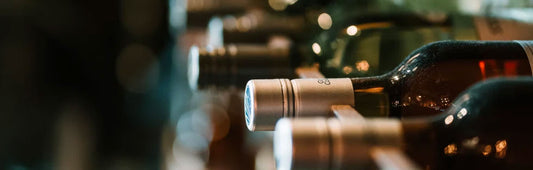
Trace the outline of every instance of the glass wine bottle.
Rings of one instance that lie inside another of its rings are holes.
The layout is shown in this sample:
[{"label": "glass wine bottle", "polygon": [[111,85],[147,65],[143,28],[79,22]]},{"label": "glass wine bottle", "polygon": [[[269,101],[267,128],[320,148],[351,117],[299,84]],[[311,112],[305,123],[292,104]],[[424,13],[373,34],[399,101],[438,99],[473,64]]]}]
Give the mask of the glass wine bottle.
[{"label": "glass wine bottle", "polygon": [[351,105],[362,114],[366,116],[378,116],[401,117],[424,116],[438,114],[450,106],[452,100],[456,98],[459,93],[474,83],[491,77],[528,75],[532,74],[531,62],[533,55],[533,41],[439,41],[417,49],[392,71],[379,76],[355,78],[314,79],[296,79],[292,80],[284,79],[250,80],[247,84],[245,91],[245,119],[249,130],[272,130],[276,121],[283,117],[328,116],[331,105]]},{"label": "glass wine bottle", "polygon": [[[263,9],[268,8],[268,3],[260,1],[236,0],[186,0],[185,4],[179,4],[184,2],[174,0],[169,2],[170,5],[185,5],[187,16],[179,16],[184,18],[175,18],[171,17],[171,23],[178,22],[182,22],[179,20],[186,20],[187,27],[205,27],[209,21],[211,17],[218,15],[237,14],[242,13],[251,8],[259,8]],[[176,7],[177,8],[184,8],[182,7]]]},{"label": "glass wine bottle", "polygon": [[192,46],[189,53],[188,74],[189,87],[194,90],[203,89],[214,86],[217,87],[228,87],[235,86],[244,87],[247,81],[252,77],[263,78],[286,77],[296,77],[292,69],[298,65],[290,53],[291,51],[286,43],[290,43],[283,39],[273,40],[269,45],[245,44],[236,44],[228,45],[217,48],[211,48]]},{"label": "glass wine bottle", "polygon": [[529,1],[515,0],[511,1],[489,0],[478,0],[474,1],[468,0],[453,0],[449,1],[429,0],[403,0],[399,1],[393,0],[363,0],[359,1],[347,0],[338,0],[328,6],[328,12],[332,18],[341,18],[344,16],[352,16],[365,13],[393,13],[404,12],[434,15],[439,15],[444,13],[449,14],[462,14],[480,16],[494,16],[499,18],[503,18],[523,21],[524,22],[532,22],[533,20],[531,8],[533,8],[533,2]]},{"label": "glass wine bottle", "polygon": [[[316,54],[312,51],[320,50],[314,45],[307,46],[301,38],[298,42],[294,39],[281,38],[275,35],[273,39],[271,36],[268,44],[232,44],[221,46],[217,48],[201,47],[192,47],[189,54],[189,78],[191,87],[196,88],[201,88],[209,86],[217,86],[224,87],[231,86],[244,87],[248,80],[254,78],[273,78],[289,76],[294,77],[294,70],[300,66],[312,66],[316,63],[326,62],[327,57],[317,57],[319,53],[322,56],[329,56],[330,51],[323,47],[324,51]],[[430,34],[444,30],[439,24],[432,23],[413,15],[399,15],[397,16],[375,16],[371,19],[360,18],[362,22],[370,21],[369,22],[358,25],[363,38],[358,39],[362,45],[374,46],[374,39],[380,42],[389,41],[396,39],[411,39],[415,46],[434,41],[448,38],[444,36],[435,37]],[[324,68],[320,72],[328,77],[340,77],[346,75],[343,73],[338,73],[338,69]],[[324,42],[330,40],[329,35],[336,36],[331,33],[325,33],[318,37],[317,42]],[[380,36],[389,36],[394,35],[390,38],[380,41]],[[377,75],[372,72],[374,65],[365,75]],[[374,47],[363,51],[375,51]],[[231,77],[239,77],[237,81],[233,81]],[[225,79],[228,81],[215,81],[215,79]],[[288,50],[280,53],[278,49]],[[375,58],[373,54],[367,58]],[[403,46],[396,46],[396,48],[403,48]],[[337,67],[334,65],[328,65],[331,67]],[[414,47],[408,49],[410,52]],[[341,31],[346,33],[346,29]],[[420,36],[422,38],[413,39]],[[423,38],[423,42],[418,41]],[[373,64],[373,60],[368,59]],[[393,63],[396,65],[400,62]]]},{"label": "glass wine bottle", "polygon": [[313,24],[302,15],[287,15],[275,14],[259,9],[253,9],[241,15],[229,15],[221,17],[214,17],[209,21],[207,29],[208,34],[207,39],[208,45],[218,47],[225,44],[238,43],[266,43],[271,36],[280,35],[289,37],[295,41],[304,41],[312,34],[316,34],[319,30],[312,26]]},{"label": "glass wine bottle", "polygon": [[[501,19],[455,15],[436,23],[415,15],[399,14],[394,16],[386,15],[376,15],[358,18],[359,24],[350,25],[338,31],[332,30],[325,31],[317,36],[314,41],[294,41],[285,47],[291,50],[285,57],[292,62],[281,65],[291,67],[286,70],[291,73],[296,67],[318,65],[320,73],[329,78],[342,77],[361,77],[381,75],[392,70],[412,51],[419,47],[434,41],[454,39],[459,40],[508,40],[533,39],[533,34],[529,30],[533,29],[533,24]],[[250,60],[244,64],[240,64],[236,70],[250,70],[249,74],[254,73],[254,68],[266,68],[269,63],[278,63],[279,57],[271,56],[270,52],[263,50],[267,53],[254,52],[252,57],[261,58],[261,60]],[[243,80],[257,78],[271,78],[282,77],[281,75],[269,74],[277,72],[262,71],[260,75],[248,74]],[[190,64],[198,63],[209,68],[215,68],[199,61],[191,61],[200,57],[194,57],[196,53],[191,53]],[[218,86],[229,86],[244,87],[245,82],[239,82],[235,84],[208,84]],[[224,59],[212,59],[214,65],[223,65]],[[240,63],[239,59],[244,57],[232,57],[230,63]],[[205,73],[209,72],[201,69],[189,69]],[[208,75],[197,73],[191,73],[188,75]],[[269,48],[264,44],[262,48]],[[193,77],[189,80],[198,79]],[[188,66],[199,68],[199,66]],[[207,86],[203,84],[198,87]],[[215,74],[210,77],[217,77]]]},{"label": "glass wine bottle", "polygon": [[533,151],[531,146],[533,139],[529,134],[533,128],[528,126],[532,117],[529,98],[533,97],[533,79],[529,77],[503,78],[486,81],[475,85],[467,90],[455,100],[451,107],[439,115],[422,118],[392,119],[377,118],[364,120],[349,119],[341,120],[333,118],[282,119],[277,123],[274,135],[274,153],[279,169],[304,169],[308,168],[329,169],[354,169],[361,168],[366,169],[373,166],[373,155],[378,147],[393,147],[401,150],[418,165],[427,169],[529,169],[533,168],[530,156]]},{"label": "glass wine bottle", "polygon": [[[431,22],[427,21],[428,25],[421,27],[408,27],[409,23],[414,21],[405,21],[392,23],[388,22],[380,22],[360,24],[346,26],[344,30],[334,35],[328,35],[325,31],[324,35],[320,35],[314,43],[306,45],[313,48],[313,53],[308,52],[316,61],[320,63],[320,69],[328,78],[341,77],[350,77],[373,76],[387,73],[393,69],[412,51],[431,42],[441,40],[528,40],[533,38],[533,34],[529,30],[533,29],[533,24],[503,19],[487,17],[477,17],[461,15],[451,15],[443,17],[440,25],[436,24],[430,25]],[[371,27],[378,27],[381,25],[382,28],[376,29]],[[384,27],[389,24],[395,27]]]}]

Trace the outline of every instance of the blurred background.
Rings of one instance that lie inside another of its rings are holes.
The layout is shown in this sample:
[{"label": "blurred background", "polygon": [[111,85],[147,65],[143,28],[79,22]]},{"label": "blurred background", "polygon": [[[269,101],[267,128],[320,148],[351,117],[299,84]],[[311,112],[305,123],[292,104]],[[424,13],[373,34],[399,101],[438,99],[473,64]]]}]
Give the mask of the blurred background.
[{"label": "blurred background", "polygon": [[[409,53],[422,45],[438,40],[452,39],[451,27],[456,25],[473,28],[472,24],[457,20],[452,25],[450,17],[438,12],[426,11],[426,5],[438,8],[443,4],[407,3],[406,8],[416,15],[378,15],[380,10],[394,9],[393,5],[378,9],[362,7],[365,12],[352,9],[348,0],[338,0],[332,5],[331,0],[109,0],[78,1],[57,0],[1,0],[0,5],[0,105],[0,169],[17,170],[40,169],[133,169],[255,169],[264,170],[275,169],[272,151],[272,132],[249,132],[245,124],[243,104],[243,82],[249,70],[260,70],[255,73],[276,72],[274,76],[291,78],[306,77],[306,71],[293,73],[294,67],[305,66],[316,72],[317,62],[323,62],[321,70],[335,77],[348,77],[376,75],[388,70],[376,70],[373,62],[378,55],[371,50],[397,56],[397,60],[382,65],[394,67]],[[234,70],[223,65],[242,54],[234,54],[235,49],[251,51],[250,56],[272,55],[274,69],[263,69],[244,59],[247,70]],[[206,74],[208,78],[196,75],[196,80],[191,81],[191,72],[198,71],[193,65],[195,55],[202,62],[220,61],[206,64],[198,74]],[[458,0],[460,10],[482,12],[481,7],[467,1]],[[341,60],[341,56],[358,47],[361,43],[361,54],[370,58],[350,58]],[[520,16],[521,21],[533,22],[533,18],[518,11],[509,11],[500,17]],[[226,46],[229,42],[264,45],[262,46]],[[348,38],[359,36],[363,30],[369,33],[356,40]],[[387,49],[398,44],[405,45],[396,49]],[[397,5],[403,3],[391,0],[386,2]],[[517,6],[533,3],[523,0]],[[463,39],[458,33],[452,38]],[[341,52],[335,53],[337,46]],[[443,8],[451,9],[452,5]]]},{"label": "blurred background", "polygon": [[162,153],[163,129],[169,125],[171,76],[176,74],[172,65],[172,54],[173,43],[168,22],[169,2],[162,0],[71,1],[61,0],[42,1],[30,0],[7,0],[0,2],[0,19],[2,36],[0,36],[0,120],[0,169],[159,169],[164,167],[161,161],[165,157]]},{"label": "blurred background", "polygon": [[243,0],[222,1],[202,0],[114,0],[78,1],[56,0],[43,1],[31,0],[2,0],[0,6],[0,76],[0,169],[18,170],[37,169],[254,169],[255,144],[262,141],[262,137],[250,137],[244,125],[242,110],[242,94],[237,90],[226,90],[222,92],[211,90],[193,93],[187,82],[187,53],[191,45],[207,45],[206,27],[210,18],[216,14],[240,13],[254,6],[266,9],[267,2]]}]

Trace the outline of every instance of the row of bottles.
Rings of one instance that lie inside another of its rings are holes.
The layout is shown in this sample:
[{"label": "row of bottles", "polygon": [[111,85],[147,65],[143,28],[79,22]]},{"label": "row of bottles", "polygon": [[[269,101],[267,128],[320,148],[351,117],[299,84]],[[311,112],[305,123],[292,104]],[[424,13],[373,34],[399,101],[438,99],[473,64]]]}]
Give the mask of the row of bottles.
[{"label": "row of bottles", "polygon": [[[533,78],[523,77],[533,75],[533,20],[530,16],[533,5],[530,1],[481,0],[477,1],[455,0],[451,1],[385,0],[370,1],[324,0],[270,0],[262,2],[248,2],[232,12],[223,12],[202,23],[206,34],[204,42],[188,48],[187,69],[187,82],[194,95],[205,92],[240,94],[244,107],[226,110],[227,115],[241,114],[240,126],[230,127],[248,129],[252,133],[244,133],[234,129],[227,130],[214,124],[209,127],[214,131],[228,131],[227,138],[238,132],[246,142],[235,142],[241,145],[251,145],[249,154],[259,147],[273,151],[277,169],[462,169],[470,168],[521,169],[533,167],[527,153],[533,153],[526,144],[533,142],[527,134],[533,128],[527,128],[528,117],[527,100],[533,93],[529,93]],[[273,135],[273,149],[264,143]],[[216,123],[217,117],[208,117],[204,119]],[[210,155],[206,164],[216,162]],[[259,149],[259,155],[267,155],[264,149]],[[216,150],[210,150],[211,155],[219,155]],[[233,117],[230,124],[235,124]]]},{"label": "row of bottles", "polygon": [[[207,43],[214,46],[199,49],[206,49],[201,53],[190,53],[189,73],[190,83],[193,87],[220,86],[232,86],[243,87],[247,80],[255,78],[278,77],[287,77],[289,71],[280,70],[285,69],[292,70],[300,66],[309,66],[319,63],[321,73],[328,77],[336,77],[373,76],[389,72],[402,62],[403,58],[418,48],[431,42],[442,40],[527,40],[532,39],[533,35],[529,30],[533,29],[533,24],[510,19],[494,18],[490,16],[476,16],[460,14],[444,14],[436,16],[422,16],[418,14],[400,13],[385,13],[371,14],[358,14],[330,29],[322,32],[312,31],[304,31],[313,25],[307,25],[300,28],[291,26],[291,24],[302,25],[300,21],[286,21],[284,30],[292,30],[285,32],[279,30],[281,26],[272,26],[279,29],[269,29],[269,27],[259,27],[244,32],[228,33],[228,31],[216,31],[215,24],[210,24],[209,33],[215,32],[207,39],[218,39],[217,42]],[[272,36],[271,32],[275,32],[279,35],[288,35],[293,40],[282,48],[273,48],[266,41]],[[219,76],[218,73],[226,71],[228,75],[243,77],[226,83],[209,82],[200,80]],[[284,23],[281,19],[264,19],[269,17],[265,15],[256,18],[264,18],[250,21],[256,25],[271,25],[277,21]],[[231,39],[231,45],[224,41],[224,36],[237,37],[241,40]],[[247,51],[251,45],[264,50],[257,50],[253,53],[239,51]],[[239,70],[253,70],[259,72],[246,75],[236,75],[242,72],[247,72]],[[264,63],[275,63],[284,62],[273,66]],[[201,71],[216,69],[212,73]],[[264,44],[257,44],[254,40],[262,41]],[[295,31],[298,36],[294,36]],[[281,71],[271,71],[277,69]]]}]

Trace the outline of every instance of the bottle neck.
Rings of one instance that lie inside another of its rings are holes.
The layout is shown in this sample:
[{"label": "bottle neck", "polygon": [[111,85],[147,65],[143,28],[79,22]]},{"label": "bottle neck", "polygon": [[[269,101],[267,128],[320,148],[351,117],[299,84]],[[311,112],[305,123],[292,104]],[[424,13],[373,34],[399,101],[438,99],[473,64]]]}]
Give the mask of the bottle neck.
[{"label": "bottle neck", "polygon": [[222,19],[222,27],[217,29],[222,29],[224,42],[230,43],[228,42],[234,43],[238,42],[243,43],[247,43],[251,42],[256,43],[266,42],[273,35],[282,35],[291,37],[292,39],[299,40],[303,37],[306,37],[307,30],[306,27],[308,25],[304,17],[300,15],[286,16],[271,14],[261,10],[252,10],[245,14],[240,16],[227,16]]},{"label": "bottle neck", "polygon": [[383,90],[389,87],[390,86],[388,81],[387,81],[389,76],[385,75],[380,75],[382,76],[365,77],[357,78],[351,78],[351,79],[353,86],[355,92],[362,92],[369,91],[367,92],[372,92],[374,91],[370,89],[383,89]]},{"label": "bottle neck", "polygon": [[193,78],[201,89],[202,88],[213,85],[225,87],[232,86],[243,88],[248,80],[253,78],[262,79],[266,79],[278,77],[294,77],[293,68],[290,63],[291,59],[288,48],[281,48],[264,45],[246,44],[240,44],[238,45],[229,45],[214,49],[200,48],[195,57],[191,57],[189,65],[189,72],[197,78]]},{"label": "bottle neck", "polygon": [[416,163],[422,167],[435,167],[437,158],[436,159],[436,155],[439,155],[437,145],[436,132],[429,120],[421,118],[416,119],[408,119],[402,121],[403,143],[402,147],[407,155],[413,159]]},{"label": "bottle neck", "polygon": [[354,106],[357,111],[361,113],[367,117],[388,117],[390,112],[389,99],[389,95],[387,91],[388,87],[390,86],[385,76],[375,76],[377,77],[354,78],[351,79],[354,91]]}]

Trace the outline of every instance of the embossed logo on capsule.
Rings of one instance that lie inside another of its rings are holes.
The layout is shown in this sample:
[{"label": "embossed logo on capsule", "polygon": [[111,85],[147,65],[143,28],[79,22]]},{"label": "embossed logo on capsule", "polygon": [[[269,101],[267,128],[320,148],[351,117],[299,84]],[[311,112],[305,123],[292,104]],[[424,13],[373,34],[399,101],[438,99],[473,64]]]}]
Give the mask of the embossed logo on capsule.
[{"label": "embossed logo on capsule", "polygon": [[327,79],[319,79],[317,82],[320,84],[329,85],[332,83]]}]

